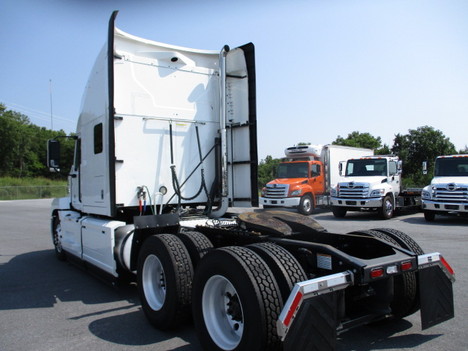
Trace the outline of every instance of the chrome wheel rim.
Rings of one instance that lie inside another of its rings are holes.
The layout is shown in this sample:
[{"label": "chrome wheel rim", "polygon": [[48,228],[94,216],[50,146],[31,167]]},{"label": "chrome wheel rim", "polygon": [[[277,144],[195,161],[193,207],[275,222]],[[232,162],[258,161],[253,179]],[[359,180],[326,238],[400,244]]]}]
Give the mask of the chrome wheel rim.
[{"label": "chrome wheel rim", "polygon": [[142,279],[143,289],[147,303],[151,308],[156,311],[160,310],[163,306],[165,301],[166,295],[166,282],[164,270],[160,260],[157,256],[153,255],[148,255],[144,263],[142,275]]},{"label": "chrome wheel rim", "polygon": [[242,338],[244,327],[244,318],[242,305],[236,290],[230,281],[224,277],[219,275],[215,275],[208,280],[203,290],[202,305],[203,316],[207,330],[214,342],[223,350],[231,350],[238,346]]},{"label": "chrome wheel rim", "polygon": [[304,212],[308,213],[310,212],[312,207],[311,202],[312,201],[308,198],[303,200],[303,206]]}]

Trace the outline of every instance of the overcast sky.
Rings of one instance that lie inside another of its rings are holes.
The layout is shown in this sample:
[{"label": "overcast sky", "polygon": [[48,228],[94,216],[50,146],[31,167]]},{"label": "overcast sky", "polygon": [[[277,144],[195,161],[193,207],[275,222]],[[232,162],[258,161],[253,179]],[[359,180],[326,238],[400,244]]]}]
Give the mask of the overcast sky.
[{"label": "overcast sky", "polygon": [[440,130],[460,149],[468,145],[468,0],[291,0],[287,1],[271,0],[146,0],[121,1],[117,0],[0,0],[0,102],[9,108],[27,114],[34,124],[52,128],[51,109],[53,118],[53,128],[73,132],[79,113],[82,94],[95,58],[106,41],[108,21],[113,10],[119,10],[116,25],[125,32],[151,40],[198,49],[219,50],[226,44],[233,48],[252,41],[256,47],[258,141],[260,160],[268,156],[281,157],[285,148],[299,142],[318,144],[332,143],[338,135],[345,137],[353,131],[367,132],[391,146],[396,133],[407,134],[408,130],[427,125]]}]

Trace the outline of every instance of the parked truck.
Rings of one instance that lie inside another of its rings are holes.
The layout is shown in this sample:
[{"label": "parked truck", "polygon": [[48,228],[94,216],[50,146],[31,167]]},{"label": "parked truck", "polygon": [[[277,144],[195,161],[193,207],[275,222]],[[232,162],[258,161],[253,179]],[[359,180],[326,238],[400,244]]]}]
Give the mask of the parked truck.
[{"label": "parked truck", "polygon": [[332,145],[301,145],[289,147],[285,150],[285,159],[278,166],[276,174],[277,178],[266,184],[262,191],[260,202],[264,208],[275,207],[297,208],[299,212],[305,215],[310,215],[317,206],[330,206],[330,191],[338,182],[341,175],[340,164],[347,159],[373,155],[373,150],[369,149]]},{"label": "parked truck", "polygon": [[[69,260],[114,282],[136,280],[143,311],[150,323],[163,330],[177,327],[191,316],[203,350],[334,350],[337,335],[356,326],[384,320],[398,320],[420,309],[423,329],[453,317],[453,270],[438,252],[426,254],[407,234],[391,229],[377,229],[341,234],[328,232],[310,217],[284,211],[256,211],[229,215],[229,206],[257,206],[256,171],[257,162],[254,46],[249,44],[231,50],[226,46],[219,51],[202,51],[163,44],[129,35],[116,28],[114,12],[109,23],[108,43],[98,57],[87,86],[77,127],[74,161],[69,174],[70,196],[52,201],[51,232],[57,258]],[[59,139],[48,143],[48,166],[56,170],[60,168]]]},{"label": "parked truck", "polygon": [[402,163],[397,156],[380,156],[364,157],[348,160],[345,167],[344,176],[331,190],[331,203],[334,216],[340,218],[344,217],[348,211],[377,211],[383,219],[388,219],[392,217],[396,209],[406,209],[411,208],[418,209],[421,205],[421,189],[414,188],[406,189],[402,189]]},{"label": "parked truck", "polygon": [[440,156],[436,158],[435,163],[434,177],[429,185],[424,188],[422,192],[422,207],[426,221],[433,221],[436,215],[453,214],[468,216],[468,154],[461,154],[459,155]]}]

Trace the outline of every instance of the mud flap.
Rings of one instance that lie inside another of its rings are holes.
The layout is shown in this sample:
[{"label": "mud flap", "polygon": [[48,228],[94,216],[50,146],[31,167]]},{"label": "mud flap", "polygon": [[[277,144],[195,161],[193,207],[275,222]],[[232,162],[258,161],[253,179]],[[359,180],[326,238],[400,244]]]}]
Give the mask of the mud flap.
[{"label": "mud flap", "polygon": [[287,334],[283,344],[284,351],[310,350],[325,351],[331,351],[336,349],[337,329],[338,324],[337,317],[338,296],[339,292],[335,292],[313,297],[304,301],[301,306],[290,329]]},{"label": "mud flap", "polygon": [[448,320],[454,317],[454,310],[453,289],[452,282],[438,265],[419,270],[419,286],[421,309],[421,325],[423,330]]}]

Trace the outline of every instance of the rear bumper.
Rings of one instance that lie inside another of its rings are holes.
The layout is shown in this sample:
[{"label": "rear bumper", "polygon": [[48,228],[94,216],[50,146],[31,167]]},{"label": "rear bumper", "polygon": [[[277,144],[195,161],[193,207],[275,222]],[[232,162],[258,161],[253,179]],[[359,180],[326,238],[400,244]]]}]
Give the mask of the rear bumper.
[{"label": "rear bumper", "polygon": [[[338,303],[340,291],[356,284],[354,275],[352,271],[338,273],[301,282],[296,284],[286,302],[277,322],[277,332],[283,342],[285,351],[303,349],[306,344],[308,349],[312,344],[316,349],[333,350],[336,343],[337,329],[341,322],[337,318]],[[424,254],[417,257],[418,266],[416,272],[419,276],[419,292],[422,330],[431,327],[454,317],[453,284],[455,280],[453,271],[442,256],[438,253]],[[388,317],[384,316],[371,315],[362,318],[352,325],[357,326]],[[317,345],[318,340],[326,341],[325,343]]]}]

